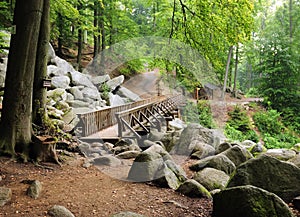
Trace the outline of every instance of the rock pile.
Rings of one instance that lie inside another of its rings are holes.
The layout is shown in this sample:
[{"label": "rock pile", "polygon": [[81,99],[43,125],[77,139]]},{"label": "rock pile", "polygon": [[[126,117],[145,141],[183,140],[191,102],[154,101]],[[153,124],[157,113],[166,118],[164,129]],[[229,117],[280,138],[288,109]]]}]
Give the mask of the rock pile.
[{"label": "rock pile", "polygon": [[[108,74],[100,76],[93,76],[76,71],[71,64],[57,56],[56,55],[51,45],[49,43],[47,74],[49,79],[51,79],[51,88],[48,89],[47,94],[48,99],[47,106],[47,110],[49,115],[61,128],[72,129],[79,121],[76,114],[98,110],[108,106],[116,106],[126,104],[126,103],[140,100],[139,96],[128,89],[121,86],[125,80],[123,75],[111,79]],[[7,62],[7,58],[2,58],[0,65],[0,88],[4,86],[5,77]],[[3,91],[0,91],[0,104],[2,100]],[[86,69],[85,73],[89,73]]]}]

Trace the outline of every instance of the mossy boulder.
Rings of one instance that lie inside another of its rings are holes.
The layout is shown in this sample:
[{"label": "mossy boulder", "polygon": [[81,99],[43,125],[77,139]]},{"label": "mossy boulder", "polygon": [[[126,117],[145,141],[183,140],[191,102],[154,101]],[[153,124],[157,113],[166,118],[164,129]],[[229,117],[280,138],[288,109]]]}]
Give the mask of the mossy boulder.
[{"label": "mossy boulder", "polygon": [[179,192],[187,196],[192,197],[202,197],[211,198],[211,195],[207,189],[202,185],[196,181],[192,179],[188,179],[181,185],[180,186],[177,190],[177,192]]},{"label": "mossy boulder", "polygon": [[144,151],[137,156],[134,161],[132,167],[131,167],[128,175],[128,179],[133,181],[140,182],[141,182],[151,181],[161,177],[157,177],[156,174],[160,174],[157,171],[163,169],[164,161],[162,157],[159,153],[148,151]]},{"label": "mossy boulder", "polygon": [[228,149],[221,154],[223,154],[229,158],[235,165],[236,166],[238,166],[244,162],[254,157],[252,155],[245,147],[238,146],[240,145],[236,145]]},{"label": "mossy boulder", "polygon": [[236,168],[235,164],[226,156],[221,153],[222,154],[220,154],[202,159],[191,165],[190,168],[191,170],[196,171],[202,170],[203,168],[208,167],[214,168],[225,172],[226,174],[230,175]]},{"label": "mossy boulder", "polygon": [[230,177],[224,172],[223,171],[212,168],[206,168],[196,173],[193,178],[194,179],[201,184],[208,190],[211,191],[217,189],[224,189]]},{"label": "mossy boulder", "polygon": [[300,195],[300,169],[296,166],[290,163],[285,162],[264,154],[263,154],[258,157],[250,160],[244,163],[239,166],[229,182],[227,187],[232,187],[246,185],[251,185],[259,187],[268,191],[274,193],[283,199],[284,201],[289,202],[295,197]]},{"label": "mossy boulder", "polygon": [[227,189],[213,195],[213,211],[212,216],[215,217],[292,217],[293,215],[288,206],[284,202],[284,201],[274,194],[257,187],[248,185],[244,186],[240,186]]},{"label": "mossy boulder", "polygon": [[300,168],[300,154],[297,154],[295,157],[287,161],[294,164],[295,165]]}]

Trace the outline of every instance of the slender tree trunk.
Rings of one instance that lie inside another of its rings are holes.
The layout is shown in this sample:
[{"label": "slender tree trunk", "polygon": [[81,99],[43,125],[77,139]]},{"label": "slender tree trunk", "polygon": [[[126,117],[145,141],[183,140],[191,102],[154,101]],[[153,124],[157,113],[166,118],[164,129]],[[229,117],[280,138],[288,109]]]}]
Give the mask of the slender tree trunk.
[{"label": "slender tree trunk", "polygon": [[233,46],[230,46],[228,54],[227,62],[226,66],[226,70],[224,80],[223,90],[221,95],[221,99],[224,100],[225,96],[226,89],[227,85],[227,81],[229,69],[230,65],[232,52],[233,50]]},{"label": "slender tree trunk", "polygon": [[37,53],[35,71],[34,75],[33,94],[33,109],[32,118],[33,122],[37,125],[44,126],[47,115],[46,110],[46,88],[43,87],[43,81],[47,76],[47,59],[49,43],[50,35],[50,18],[49,20],[50,12],[50,0],[44,0],[43,13],[41,21],[39,37]]},{"label": "slender tree trunk", "polygon": [[[81,70],[82,66],[81,65],[82,52],[83,46],[83,34],[82,34],[83,32],[81,27],[79,26],[81,25],[79,21],[78,26],[79,24],[78,29],[78,33],[77,48],[78,46],[77,52],[78,50],[77,58],[78,70]],[[79,2],[78,7],[77,6],[79,13],[82,9],[82,4],[83,3]]]},{"label": "slender tree trunk", "polygon": [[[102,6],[100,9],[100,21],[99,25],[101,30],[101,52],[100,69],[100,74],[105,74],[105,54],[104,50],[106,49],[106,35],[104,23],[104,9]],[[110,40],[112,40],[112,31],[110,35]]]},{"label": "slender tree trunk", "polygon": [[94,54],[94,58],[99,52],[99,50],[98,47],[99,49],[98,32],[99,34],[98,30],[99,12],[99,7],[98,0],[94,0],[94,28],[97,33],[95,34],[94,32]]},{"label": "slender tree trunk", "polygon": [[12,35],[8,60],[7,73],[5,84],[5,89],[2,114],[0,128],[0,152],[13,156],[17,153],[21,155],[27,161],[29,145],[31,141],[32,131],[32,93],[37,49],[38,45],[40,24],[43,11],[43,1],[29,0],[17,0],[16,3],[14,17],[14,25],[16,25],[16,34]]},{"label": "slender tree trunk", "polygon": [[235,63],[234,78],[234,82],[233,91],[234,97],[237,97],[237,75],[238,67],[238,63],[239,59],[238,61],[239,55],[239,46],[237,43],[236,50],[236,56]]}]

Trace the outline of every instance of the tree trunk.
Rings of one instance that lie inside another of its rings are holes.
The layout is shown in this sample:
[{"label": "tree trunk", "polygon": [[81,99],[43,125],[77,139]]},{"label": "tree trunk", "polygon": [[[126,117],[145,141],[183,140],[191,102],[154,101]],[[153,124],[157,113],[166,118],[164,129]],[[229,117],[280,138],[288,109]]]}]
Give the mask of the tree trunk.
[{"label": "tree trunk", "polygon": [[237,43],[236,52],[235,66],[234,75],[234,82],[233,91],[234,97],[237,97],[237,75],[238,67],[238,63],[239,59],[238,61],[239,53],[239,46]]},{"label": "tree trunk", "polygon": [[293,1],[291,0],[289,0],[289,34],[290,40],[292,43],[293,33],[293,24],[292,20],[293,16],[292,17],[293,7]]},{"label": "tree trunk", "polygon": [[99,38],[98,33],[99,35],[98,28],[99,25],[98,24],[99,19],[98,17],[99,11],[99,7],[98,0],[94,0],[94,28],[97,33],[95,34],[94,32],[94,54],[93,54],[95,58],[96,56],[99,52],[99,45],[98,36]]},{"label": "tree trunk", "polygon": [[47,77],[47,57],[49,44],[50,34],[50,18],[49,20],[50,12],[50,0],[44,0],[43,14],[41,21],[39,37],[36,62],[34,77],[33,92],[33,111],[32,115],[33,115],[32,119],[35,124],[40,126],[44,126],[47,115],[46,110],[46,88],[43,87],[43,79]]},{"label": "tree trunk", "polygon": [[[78,42],[77,40],[78,51],[77,58],[78,70],[81,70],[82,67],[81,66],[82,50],[83,43],[83,39],[82,28],[79,26],[81,25],[79,22],[78,27]],[[82,3],[79,2],[78,9],[79,13],[82,9]]]},{"label": "tree trunk", "polygon": [[[105,74],[105,53],[104,51],[106,47],[106,35],[104,23],[104,9],[102,6],[100,10],[100,15],[99,26],[101,30],[101,52],[100,69],[100,73],[101,75]],[[112,31],[111,34],[109,35],[112,35]]]},{"label": "tree trunk", "polygon": [[227,85],[227,81],[229,69],[231,58],[232,53],[233,49],[233,46],[230,46],[227,60],[226,69],[224,81],[223,90],[221,95],[221,99],[224,100],[225,96],[226,89]]},{"label": "tree trunk", "polygon": [[11,156],[15,156],[16,154],[20,154],[26,162],[28,155],[28,151],[31,140],[32,118],[32,95],[35,66],[39,35],[40,26],[43,9],[43,1],[29,0],[17,0],[16,3],[14,17],[14,25],[16,25],[16,34],[12,35],[8,60],[7,73],[5,84],[5,89],[2,114],[0,128],[0,151]]}]

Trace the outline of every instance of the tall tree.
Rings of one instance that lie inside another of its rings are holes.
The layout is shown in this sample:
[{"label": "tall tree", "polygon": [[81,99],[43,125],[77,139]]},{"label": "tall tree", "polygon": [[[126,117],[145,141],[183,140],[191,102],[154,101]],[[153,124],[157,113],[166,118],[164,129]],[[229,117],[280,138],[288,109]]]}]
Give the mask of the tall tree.
[{"label": "tall tree", "polygon": [[25,1],[21,0],[17,0],[14,13],[14,19],[13,23],[16,27],[16,34],[12,35],[8,60],[7,73],[5,84],[5,89],[2,114],[0,126],[0,149],[1,153],[13,156],[20,155],[24,161],[28,159],[32,134],[32,106],[34,74],[36,65],[40,29],[43,12],[44,1],[29,0]]},{"label": "tall tree", "polygon": [[50,0],[44,0],[43,13],[41,21],[38,43],[36,62],[34,75],[33,94],[33,106],[32,119],[34,124],[41,126],[45,125],[45,121],[47,117],[46,108],[46,88],[43,87],[43,82],[47,75],[47,61],[48,45],[50,37],[50,24],[49,20],[50,10]]}]

